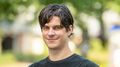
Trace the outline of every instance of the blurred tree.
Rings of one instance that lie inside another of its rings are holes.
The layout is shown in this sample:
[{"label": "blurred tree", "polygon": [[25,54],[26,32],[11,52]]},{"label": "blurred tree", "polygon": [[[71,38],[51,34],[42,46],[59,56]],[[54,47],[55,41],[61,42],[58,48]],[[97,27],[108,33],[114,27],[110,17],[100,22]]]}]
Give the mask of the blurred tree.
[{"label": "blurred tree", "polygon": [[18,12],[18,7],[21,5],[27,6],[26,7],[30,5],[30,2],[26,0],[16,0],[18,1],[14,0],[0,0],[0,18],[1,22],[3,20],[8,20],[10,22],[14,20]]},{"label": "blurred tree", "polygon": [[[104,47],[107,45],[105,43],[107,42],[106,39],[104,25],[102,18],[102,15],[105,10],[109,9],[113,9],[119,11],[120,11],[119,7],[120,9],[120,1],[118,0],[113,0],[115,1],[111,0],[86,0],[88,1],[82,0],[70,0],[70,4],[71,2],[72,4],[75,8],[77,11],[76,16],[75,14],[77,21],[80,21],[76,24],[80,25],[78,26],[81,27],[85,36],[84,38],[83,36],[84,40],[87,40],[84,42],[88,42],[89,38],[86,24],[82,22],[79,18],[79,13],[85,13],[89,15],[93,15],[97,17],[96,18],[100,21],[101,31],[99,37],[102,43],[103,48]],[[111,6],[112,4],[116,5],[117,4],[118,5],[119,3],[119,6],[117,6],[118,8]],[[81,22],[83,23],[78,23]]]},{"label": "blurred tree", "polygon": [[[15,19],[18,14],[18,9],[20,6],[24,6],[26,8],[30,6],[31,5],[35,5],[37,9],[36,12],[37,15],[37,12],[40,8],[41,7],[44,5],[46,5],[54,3],[66,3],[64,4],[68,3],[72,4],[72,5],[76,11],[75,15],[74,16],[77,22],[77,26],[78,24],[80,28],[81,26],[81,28],[87,37],[85,37],[85,40],[90,38],[88,38],[87,34],[87,30],[86,26],[87,27],[85,23],[82,22],[80,18],[79,17],[80,13],[85,13],[89,15],[93,15],[97,17],[100,22],[101,30],[101,35],[99,36],[103,43],[103,46],[105,46],[105,38],[104,27],[102,17],[103,12],[108,9],[112,9],[116,10],[120,12],[120,8],[119,10],[120,4],[120,0],[86,0],[88,1],[84,0],[34,0],[36,1],[32,0],[0,0],[0,22],[4,20],[10,21],[7,23],[12,23]],[[113,6],[117,5],[117,8],[112,6],[115,5]],[[80,22],[81,22],[83,23],[79,23]]]}]

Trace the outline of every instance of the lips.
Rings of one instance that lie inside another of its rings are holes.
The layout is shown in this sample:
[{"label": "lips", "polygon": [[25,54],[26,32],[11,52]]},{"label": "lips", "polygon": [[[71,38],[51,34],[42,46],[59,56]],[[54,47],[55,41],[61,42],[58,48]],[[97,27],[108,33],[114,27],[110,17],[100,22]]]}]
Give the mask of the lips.
[{"label": "lips", "polygon": [[47,39],[48,42],[54,42],[58,39]]},{"label": "lips", "polygon": [[49,37],[45,37],[45,40],[49,42],[53,42],[59,39],[59,37],[51,37],[53,38]]},{"label": "lips", "polygon": [[58,36],[57,38],[45,38],[48,40],[58,40]]},{"label": "lips", "polygon": [[49,40],[58,40],[56,39],[46,39]]},{"label": "lips", "polygon": [[49,42],[54,42],[59,39],[45,39]]}]

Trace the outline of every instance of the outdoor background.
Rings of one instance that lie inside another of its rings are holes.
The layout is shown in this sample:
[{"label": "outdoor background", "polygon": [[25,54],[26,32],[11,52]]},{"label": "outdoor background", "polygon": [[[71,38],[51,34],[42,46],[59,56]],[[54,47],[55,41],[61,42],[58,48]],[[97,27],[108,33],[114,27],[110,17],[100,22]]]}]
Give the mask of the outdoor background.
[{"label": "outdoor background", "polygon": [[100,67],[120,67],[120,57],[119,59],[120,53],[120,0],[0,0],[0,67],[28,67],[31,63],[36,62],[44,58],[48,55],[48,50],[43,41],[41,35],[41,31],[38,22],[38,15],[41,9],[47,5],[50,4],[65,4],[70,10],[74,18],[75,25],[74,26],[74,33],[69,44],[70,47],[72,51],[78,54],[91,60],[100,65]]}]

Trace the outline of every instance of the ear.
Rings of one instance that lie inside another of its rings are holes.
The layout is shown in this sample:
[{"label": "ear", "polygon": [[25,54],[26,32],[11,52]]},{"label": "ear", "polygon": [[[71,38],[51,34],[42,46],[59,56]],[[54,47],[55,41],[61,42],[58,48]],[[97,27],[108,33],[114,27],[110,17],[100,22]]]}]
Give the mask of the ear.
[{"label": "ear", "polygon": [[68,33],[68,37],[70,37],[73,33],[73,25],[70,25],[69,28]]}]

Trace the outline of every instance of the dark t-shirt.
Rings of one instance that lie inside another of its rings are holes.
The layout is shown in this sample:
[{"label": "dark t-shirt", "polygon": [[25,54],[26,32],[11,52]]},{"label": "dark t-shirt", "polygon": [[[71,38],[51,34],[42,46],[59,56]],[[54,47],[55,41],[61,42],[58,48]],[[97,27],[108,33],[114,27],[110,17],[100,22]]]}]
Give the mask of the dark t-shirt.
[{"label": "dark t-shirt", "polygon": [[69,57],[62,60],[56,61],[51,61],[48,57],[44,59],[29,66],[30,67],[100,67],[98,65],[93,62],[82,57],[76,54],[74,54]]}]

